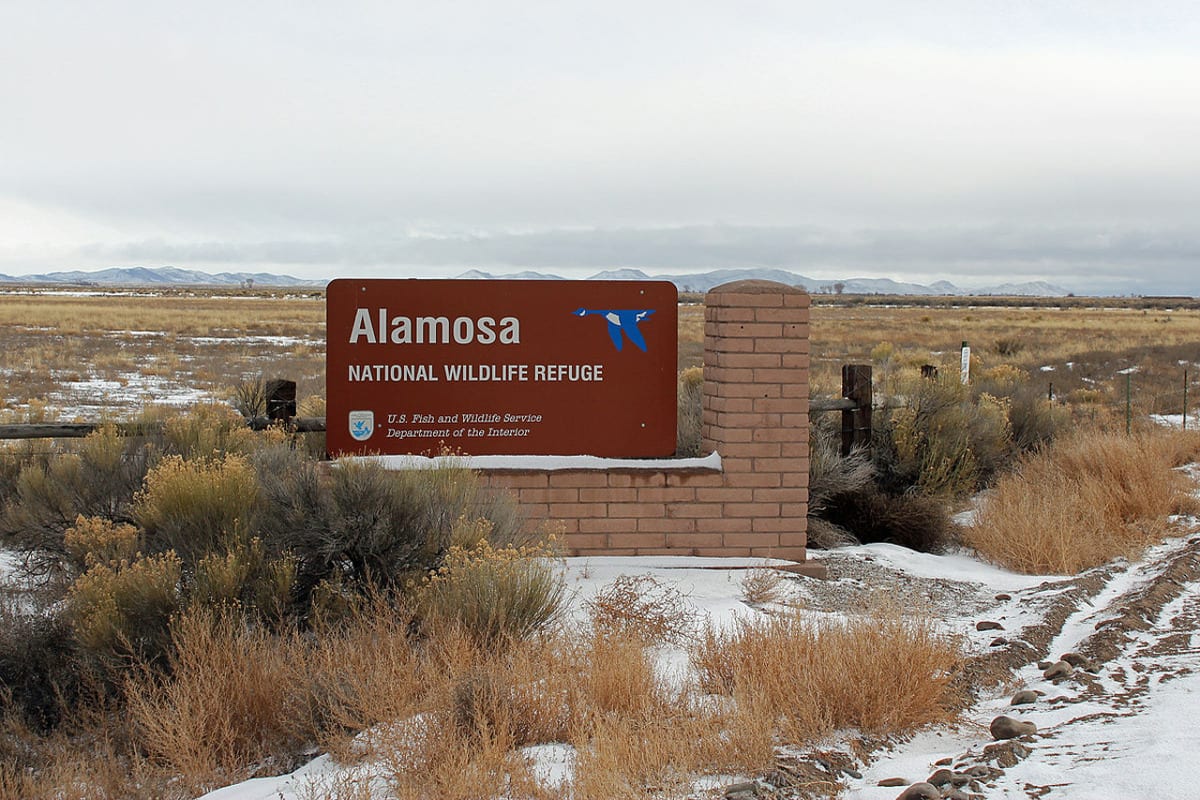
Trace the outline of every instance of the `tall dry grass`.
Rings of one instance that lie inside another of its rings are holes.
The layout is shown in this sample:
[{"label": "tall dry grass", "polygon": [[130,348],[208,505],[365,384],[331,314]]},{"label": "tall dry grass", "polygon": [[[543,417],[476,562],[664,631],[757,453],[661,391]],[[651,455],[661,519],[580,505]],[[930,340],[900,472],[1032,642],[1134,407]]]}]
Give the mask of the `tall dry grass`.
[{"label": "tall dry grass", "polygon": [[811,742],[841,728],[855,728],[869,734],[906,733],[928,724],[950,720],[955,699],[951,681],[961,655],[959,642],[938,632],[931,621],[883,609],[871,615],[830,622],[816,622],[797,614],[744,621],[727,631],[708,630],[694,657],[705,690],[728,695],[758,715],[769,712],[780,735],[788,742]]},{"label": "tall dry grass", "polygon": [[1173,468],[1195,459],[1200,443],[1200,433],[1150,429],[1132,436],[1120,433],[1086,432],[1022,459],[1014,471],[997,481],[972,525],[963,533],[965,542],[996,563],[1026,573],[1072,574],[1122,556],[1132,556],[1167,533],[1167,515],[1196,509],[1197,500],[1190,494],[1190,482]]}]

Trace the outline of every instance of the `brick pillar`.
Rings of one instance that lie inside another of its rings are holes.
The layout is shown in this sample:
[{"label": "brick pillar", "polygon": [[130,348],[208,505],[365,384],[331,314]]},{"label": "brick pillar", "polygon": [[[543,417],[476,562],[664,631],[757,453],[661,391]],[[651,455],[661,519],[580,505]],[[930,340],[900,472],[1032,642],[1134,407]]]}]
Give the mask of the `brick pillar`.
[{"label": "brick pillar", "polygon": [[737,281],[713,288],[706,297],[704,376],[703,448],[721,454],[728,499],[724,507],[723,546],[731,551],[749,548],[752,555],[805,561],[808,501],[809,296],[804,290],[772,281]]}]

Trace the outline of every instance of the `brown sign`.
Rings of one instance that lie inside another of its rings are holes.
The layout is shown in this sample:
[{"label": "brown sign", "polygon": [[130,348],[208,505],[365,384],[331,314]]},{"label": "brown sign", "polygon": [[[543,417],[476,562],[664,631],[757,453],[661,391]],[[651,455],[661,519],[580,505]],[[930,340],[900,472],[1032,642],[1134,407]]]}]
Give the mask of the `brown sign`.
[{"label": "brown sign", "polygon": [[338,279],[327,286],[327,441],[330,454],[438,454],[449,451],[472,455],[517,454],[649,457],[674,454],[676,431],[677,293],[673,283],[657,281],[369,280]]}]

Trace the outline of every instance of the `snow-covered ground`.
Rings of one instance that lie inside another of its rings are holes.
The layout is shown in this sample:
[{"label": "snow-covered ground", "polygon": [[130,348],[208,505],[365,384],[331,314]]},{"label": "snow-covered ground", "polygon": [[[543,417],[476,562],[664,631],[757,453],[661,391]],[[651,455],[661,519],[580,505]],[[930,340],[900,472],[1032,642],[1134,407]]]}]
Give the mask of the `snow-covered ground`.
[{"label": "snow-covered ground", "polygon": [[[945,627],[964,636],[969,657],[985,659],[1009,643],[1032,646],[1035,653],[1010,679],[983,691],[957,725],[930,729],[878,751],[852,772],[839,774],[849,800],[893,800],[904,787],[878,785],[887,779],[903,779],[906,785],[925,780],[942,765],[952,770],[990,763],[993,772],[974,787],[987,800],[1049,796],[1068,800],[1200,796],[1200,763],[1192,756],[1200,746],[1200,671],[1200,588],[1200,542],[1195,519],[1176,520],[1181,536],[1165,540],[1134,563],[1118,562],[1079,576],[1025,576],[993,567],[963,553],[935,556],[879,544],[813,554],[829,565],[829,580],[789,576],[783,602],[814,614],[839,614],[882,589],[906,603],[919,604],[933,612]],[[777,612],[780,606],[756,609],[742,599],[742,581],[747,569],[762,569],[764,561],[675,558],[568,558],[564,568],[578,614],[595,592],[621,575],[648,575],[683,594],[698,613],[720,624],[741,616]],[[323,755],[290,775],[256,779],[211,792],[203,800],[291,800],[339,780],[371,783],[371,776]],[[994,743],[988,725],[998,714],[1035,722],[1039,732],[1025,740],[1028,757],[1002,768],[983,749]],[[574,755],[568,745],[529,747],[525,752],[548,787],[570,779]],[[1107,654],[1094,675],[1079,669],[1072,678],[1055,683],[1043,677],[1044,666],[1068,652]],[[1043,693],[1034,704],[1014,707],[1009,702],[1019,688]],[[662,656],[668,666],[680,669],[686,659],[668,652]],[[1122,625],[1134,608],[1145,626]],[[730,777],[722,775],[711,796],[720,796]],[[1001,629],[976,630],[979,621],[996,622]],[[389,797],[382,785],[376,782],[372,797]]]}]

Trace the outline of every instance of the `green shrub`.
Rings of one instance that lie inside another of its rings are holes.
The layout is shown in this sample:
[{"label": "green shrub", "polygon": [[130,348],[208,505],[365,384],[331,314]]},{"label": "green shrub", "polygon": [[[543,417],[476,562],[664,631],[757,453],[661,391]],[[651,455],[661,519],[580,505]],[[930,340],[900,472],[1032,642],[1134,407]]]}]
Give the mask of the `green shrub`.
[{"label": "green shrub", "polygon": [[221,552],[248,540],[257,520],[259,499],[257,475],[243,456],[227,455],[221,458],[185,460],[179,456],[168,456],[146,475],[144,489],[137,494],[133,515],[145,531],[148,547],[157,552],[174,550],[189,567],[211,552]]},{"label": "green shrub", "polygon": [[289,552],[295,556],[297,597],[307,602],[323,583],[329,599],[354,586],[401,587],[409,579],[437,566],[445,552],[454,544],[472,545],[481,537],[496,545],[522,545],[530,542],[514,499],[509,494],[484,491],[473,472],[453,466],[428,470],[390,471],[373,462],[341,462],[326,474],[302,456],[274,451],[255,455],[263,491],[264,509],[259,530],[270,552]]},{"label": "green shrub", "polygon": [[484,541],[473,548],[451,547],[439,569],[424,580],[417,591],[417,606],[423,624],[432,630],[458,627],[482,645],[489,646],[526,637],[551,622],[561,610],[565,598],[563,578],[546,548],[496,548]]},{"label": "green shrub", "polygon": [[0,542],[22,553],[29,568],[36,573],[51,573],[60,570],[67,557],[63,536],[80,516],[101,518],[119,522],[131,522],[133,498],[143,481],[153,457],[150,447],[119,436],[114,428],[104,427],[82,440],[74,453],[64,453],[23,465],[8,501],[0,513]]},{"label": "green shrub", "polygon": [[880,415],[883,424],[877,428],[875,451],[881,486],[888,494],[899,494],[911,489],[927,495],[950,498],[970,494],[985,484],[1013,455],[1006,403],[986,393],[973,402],[968,388],[952,381],[917,380],[908,387],[905,406]]}]

